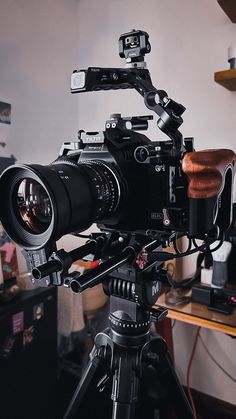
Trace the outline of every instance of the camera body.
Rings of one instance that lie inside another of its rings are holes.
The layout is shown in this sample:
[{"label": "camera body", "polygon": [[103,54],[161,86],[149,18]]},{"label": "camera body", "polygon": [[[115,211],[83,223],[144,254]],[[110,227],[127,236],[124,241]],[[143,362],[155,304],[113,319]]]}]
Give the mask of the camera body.
[{"label": "camera body", "polygon": [[[122,118],[120,114],[115,114],[105,123],[105,131],[97,132],[79,132],[79,151],[73,152],[75,143],[64,143],[60,153],[61,155],[56,163],[64,162],[70,160],[79,165],[88,165],[102,168],[102,176],[97,176],[94,170],[92,182],[95,192],[94,202],[101,204],[101,208],[97,208],[98,227],[108,229],[114,229],[125,232],[135,232],[156,237],[164,231],[185,231],[187,227],[188,215],[188,200],[186,195],[187,179],[181,168],[181,159],[186,150],[184,145],[180,151],[178,158],[172,159],[169,154],[172,147],[172,141],[150,141],[145,135],[133,130],[143,130],[147,128],[149,116],[143,117]],[[110,203],[109,207],[102,219],[100,215],[103,211],[102,207],[107,199]],[[192,142],[189,138],[186,145],[189,150],[193,148]]]}]

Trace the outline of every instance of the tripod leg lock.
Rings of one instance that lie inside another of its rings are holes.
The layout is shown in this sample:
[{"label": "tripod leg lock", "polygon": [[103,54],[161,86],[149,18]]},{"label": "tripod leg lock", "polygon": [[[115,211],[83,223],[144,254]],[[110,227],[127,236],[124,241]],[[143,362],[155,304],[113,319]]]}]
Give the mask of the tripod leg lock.
[{"label": "tripod leg lock", "polygon": [[99,392],[103,392],[103,391],[105,388],[110,379],[111,379],[112,375],[106,373],[99,381],[97,385],[97,387]]}]

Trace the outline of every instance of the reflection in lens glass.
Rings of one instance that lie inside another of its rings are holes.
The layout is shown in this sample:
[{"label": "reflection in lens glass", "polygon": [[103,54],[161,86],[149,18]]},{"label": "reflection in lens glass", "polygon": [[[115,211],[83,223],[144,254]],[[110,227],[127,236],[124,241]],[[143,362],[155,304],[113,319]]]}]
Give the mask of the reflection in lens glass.
[{"label": "reflection in lens glass", "polygon": [[50,224],[52,217],[52,209],[50,200],[48,195],[45,189],[36,181],[29,178],[25,178],[20,184],[18,188],[17,195],[17,205],[21,222],[23,221],[33,233],[40,234],[45,232],[48,228]]}]

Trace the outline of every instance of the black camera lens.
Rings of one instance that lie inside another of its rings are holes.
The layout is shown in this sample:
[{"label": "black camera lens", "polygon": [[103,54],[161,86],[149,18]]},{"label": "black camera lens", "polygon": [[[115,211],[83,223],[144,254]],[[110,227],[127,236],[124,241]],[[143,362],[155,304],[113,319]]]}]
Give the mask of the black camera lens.
[{"label": "black camera lens", "polygon": [[47,192],[41,184],[37,181],[32,179],[26,178],[19,184],[16,199],[16,214],[18,207],[19,215],[19,219],[22,224],[27,228],[34,233],[38,234],[43,233],[47,230],[50,224],[52,217],[52,208],[50,199]]},{"label": "black camera lens", "polygon": [[84,231],[93,223],[111,218],[116,211],[120,200],[120,182],[117,175],[109,165],[97,160],[77,163],[69,159],[65,160],[59,159],[49,166],[33,165],[28,166],[22,165],[12,166],[4,171],[0,180],[0,194],[1,198],[0,217],[3,227],[11,238],[18,244],[26,249],[38,249],[45,246],[50,241],[56,241],[65,234]]},{"label": "black camera lens", "polygon": [[[36,166],[15,165],[5,170],[1,176],[0,185],[1,204],[0,207],[0,217],[3,227],[11,238],[18,244],[27,249],[36,249],[44,246],[54,233],[58,218],[57,210],[55,212],[55,195],[53,189],[49,186],[52,181],[52,174],[46,172],[44,166]],[[55,183],[55,190],[57,194],[58,187]]]}]

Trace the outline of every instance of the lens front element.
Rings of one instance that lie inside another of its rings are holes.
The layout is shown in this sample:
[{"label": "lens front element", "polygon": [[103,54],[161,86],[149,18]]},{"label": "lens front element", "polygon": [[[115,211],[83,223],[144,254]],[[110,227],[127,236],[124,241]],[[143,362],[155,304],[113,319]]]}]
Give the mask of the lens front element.
[{"label": "lens front element", "polygon": [[35,180],[29,178],[25,178],[20,184],[18,188],[17,194],[17,198],[16,207],[19,212],[19,221],[27,228],[33,233],[39,234],[44,232],[49,228],[52,217],[52,209],[50,199],[45,189]]},{"label": "lens front element", "polygon": [[[54,202],[54,191],[57,192],[56,176],[52,174],[42,166],[36,165],[32,166],[20,165],[15,165],[6,169],[1,176],[0,185],[0,194],[1,198],[0,211],[0,217],[3,227],[12,240],[25,249],[38,249],[44,246],[50,239],[58,227],[57,220],[58,218]],[[53,191],[49,184],[53,184],[54,188]]]}]

